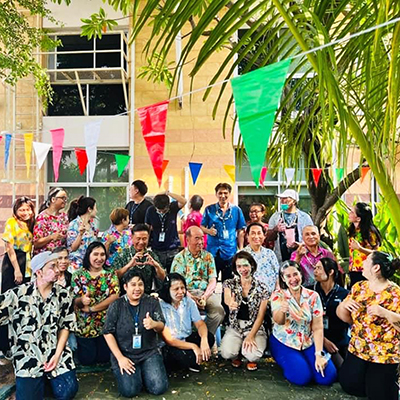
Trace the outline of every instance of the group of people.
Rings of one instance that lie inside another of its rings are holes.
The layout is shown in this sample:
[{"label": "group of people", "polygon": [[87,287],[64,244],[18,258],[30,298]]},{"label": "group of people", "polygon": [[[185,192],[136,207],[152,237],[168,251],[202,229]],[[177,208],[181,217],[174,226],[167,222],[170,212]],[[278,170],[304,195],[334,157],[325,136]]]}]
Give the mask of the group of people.
[{"label": "group of people", "polygon": [[[187,204],[184,197],[167,191],[148,200],[146,183],[137,179],[130,187],[131,201],[124,207],[114,209],[110,215],[111,227],[100,235],[95,223],[97,210],[95,198],[81,196],[71,202],[67,213],[68,194],[61,188],[51,189],[36,218],[34,203],[27,197],[17,198],[3,235],[6,251],[2,266],[0,304],[0,351],[13,359],[16,377],[17,399],[42,399],[47,377],[56,399],[72,399],[78,391],[74,362],[84,365],[110,362],[121,396],[133,397],[144,389],[157,396],[168,389],[168,371],[178,368],[199,372],[201,363],[210,359],[222,326],[224,333],[219,346],[220,355],[238,369],[243,365],[250,371],[256,370],[260,360],[268,350],[289,382],[305,386],[312,381],[322,385],[329,385],[338,380],[347,393],[372,399],[398,399],[397,372],[400,353],[400,288],[389,280],[400,266],[400,261],[379,250],[382,237],[373,223],[371,210],[366,203],[357,203],[349,214],[350,283],[348,289],[343,288],[343,272],[333,253],[320,239],[319,231],[308,214],[298,209],[299,196],[296,191],[289,189],[280,194],[281,209],[272,215],[267,225],[263,220],[265,205],[257,203],[251,205],[247,224],[241,209],[229,202],[232,189],[228,183],[219,183],[214,189],[218,202],[207,206],[202,214],[203,199],[196,194],[189,201],[190,212],[179,228],[178,213]],[[222,284],[222,293],[216,290],[219,278]]]}]

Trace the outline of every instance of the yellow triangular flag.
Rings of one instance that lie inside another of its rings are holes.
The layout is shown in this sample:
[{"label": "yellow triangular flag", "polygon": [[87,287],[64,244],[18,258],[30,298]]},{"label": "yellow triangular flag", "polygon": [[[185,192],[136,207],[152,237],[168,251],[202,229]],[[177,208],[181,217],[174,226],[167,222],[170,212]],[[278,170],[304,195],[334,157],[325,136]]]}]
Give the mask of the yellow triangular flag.
[{"label": "yellow triangular flag", "polygon": [[31,153],[32,151],[33,133],[26,133],[24,134],[25,154],[25,159],[27,171],[27,178],[29,178],[30,174]]},{"label": "yellow triangular flag", "polygon": [[233,165],[224,165],[224,169],[231,179],[233,183],[234,181],[235,183],[235,166]]}]

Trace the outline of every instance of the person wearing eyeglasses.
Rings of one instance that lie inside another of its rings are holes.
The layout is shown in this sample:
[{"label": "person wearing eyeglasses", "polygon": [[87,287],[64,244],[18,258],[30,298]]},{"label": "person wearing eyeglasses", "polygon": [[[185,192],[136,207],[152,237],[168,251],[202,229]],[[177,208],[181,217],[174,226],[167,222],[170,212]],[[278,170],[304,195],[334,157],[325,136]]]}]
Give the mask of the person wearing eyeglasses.
[{"label": "person wearing eyeglasses", "polygon": [[50,190],[46,201],[41,206],[36,221],[33,234],[34,253],[38,254],[45,251],[52,251],[56,248],[65,246],[69,221],[66,212],[62,211],[66,206],[68,197],[66,192],[61,188],[56,187]]},{"label": "person wearing eyeglasses", "polygon": [[[264,204],[260,203],[251,203],[249,211],[249,219],[247,223],[247,226],[254,223],[259,223],[264,227],[265,233],[265,237],[263,243],[262,241],[262,246],[272,250],[274,249],[274,241],[268,238],[274,236],[268,230],[269,225],[262,220],[265,214],[266,209]],[[248,234],[246,234],[244,241],[244,246],[248,246],[249,242]]]}]

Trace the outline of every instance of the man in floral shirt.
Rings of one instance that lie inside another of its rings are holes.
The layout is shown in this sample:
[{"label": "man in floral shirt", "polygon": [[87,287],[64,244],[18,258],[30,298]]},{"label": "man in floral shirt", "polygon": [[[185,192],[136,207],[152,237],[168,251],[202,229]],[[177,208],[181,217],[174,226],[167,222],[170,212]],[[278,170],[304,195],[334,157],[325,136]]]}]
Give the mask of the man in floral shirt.
[{"label": "man in floral shirt", "polygon": [[27,400],[40,400],[44,398],[44,377],[49,379],[56,399],[72,399],[78,391],[78,386],[72,352],[66,345],[69,333],[76,329],[76,320],[69,291],[56,284],[59,272],[57,262],[58,255],[47,251],[35,256],[31,262],[32,271],[37,279],[31,283],[18,286],[0,295],[0,325],[9,324],[11,342],[11,349],[16,378],[16,398]]}]

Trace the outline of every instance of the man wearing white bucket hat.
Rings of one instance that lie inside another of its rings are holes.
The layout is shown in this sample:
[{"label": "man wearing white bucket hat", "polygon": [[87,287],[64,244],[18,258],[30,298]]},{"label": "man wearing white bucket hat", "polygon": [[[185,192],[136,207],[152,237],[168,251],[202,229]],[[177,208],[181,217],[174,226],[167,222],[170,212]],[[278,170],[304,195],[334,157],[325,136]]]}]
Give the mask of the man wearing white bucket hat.
[{"label": "man wearing white bucket hat", "polygon": [[269,220],[269,230],[273,232],[275,237],[271,238],[276,241],[274,250],[279,262],[289,260],[292,252],[297,248],[302,239],[302,231],[305,226],[314,225],[314,224],[310,216],[296,207],[299,200],[299,195],[294,189],[287,189],[282,193],[276,196],[280,198],[281,206],[281,210],[274,213]]},{"label": "man wearing white bucket hat", "polygon": [[40,400],[44,398],[44,379],[49,378],[55,399],[73,399],[78,389],[78,384],[71,350],[66,345],[70,330],[75,330],[76,320],[70,293],[60,285],[56,284],[59,273],[57,262],[58,255],[47,251],[35,256],[31,261],[31,269],[36,279],[32,282],[15,287],[0,295],[0,325],[9,324],[9,330],[11,341],[11,350],[16,378],[16,400]]}]

